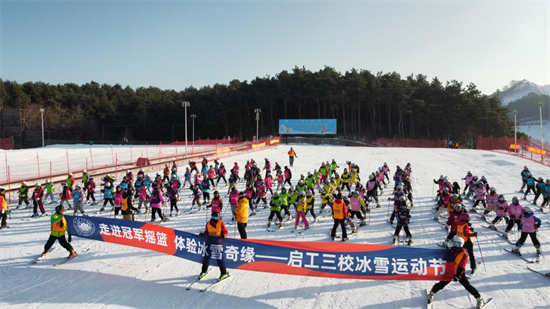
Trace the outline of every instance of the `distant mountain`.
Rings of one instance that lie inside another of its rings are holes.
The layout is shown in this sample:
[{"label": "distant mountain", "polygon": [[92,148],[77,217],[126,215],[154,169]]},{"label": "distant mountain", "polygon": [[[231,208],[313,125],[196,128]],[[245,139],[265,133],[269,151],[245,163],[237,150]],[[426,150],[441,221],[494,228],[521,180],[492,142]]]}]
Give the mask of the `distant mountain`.
[{"label": "distant mountain", "polygon": [[538,95],[550,95],[550,85],[538,85],[529,81],[524,79],[520,81],[512,81],[506,86],[501,90],[498,90],[490,96],[498,96],[502,101],[502,105],[507,106],[511,102],[518,100],[526,96],[530,93],[534,93]]}]

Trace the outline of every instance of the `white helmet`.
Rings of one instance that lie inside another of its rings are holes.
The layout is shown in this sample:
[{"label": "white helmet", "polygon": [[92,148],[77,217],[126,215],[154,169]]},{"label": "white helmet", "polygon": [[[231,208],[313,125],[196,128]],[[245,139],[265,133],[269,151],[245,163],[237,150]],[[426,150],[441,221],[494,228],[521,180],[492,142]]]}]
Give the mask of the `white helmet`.
[{"label": "white helmet", "polygon": [[46,183],[50,183],[50,180],[48,179],[47,178]]},{"label": "white helmet", "polygon": [[463,247],[465,242],[464,239],[458,236],[454,236],[451,242],[451,247],[458,247],[462,248]]},{"label": "white helmet", "polygon": [[41,185],[39,183],[35,183],[35,187],[39,187]]},{"label": "white helmet", "polygon": [[28,182],[24,181],[23,180],[22,185],[27,185],[27,183]]},{"label": "white helmet", "polygon": [[83,173],[87,173],[87,170],[85,169],[84,168]]}]

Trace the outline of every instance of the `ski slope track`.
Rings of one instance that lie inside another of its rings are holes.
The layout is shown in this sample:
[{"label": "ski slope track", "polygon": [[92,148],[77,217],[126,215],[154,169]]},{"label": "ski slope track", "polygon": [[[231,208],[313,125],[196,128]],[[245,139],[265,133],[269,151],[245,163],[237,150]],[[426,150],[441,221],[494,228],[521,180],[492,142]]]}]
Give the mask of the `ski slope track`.
[{"label": "ski slope track", "polygon": [[[216,285],[203,294],[199,291],[215,281],[219,274],[218,267],[210,267],[209,275],[190,290],[185,289],[199,274],[201,265],[175,257],[141,249],[73,237],[72,243],[77,252],[86,252],[75,260],[53,267],[69,255],[60,245],[39,264],[31,263],[42,251],[50,232],[49,216],[24,220],[30,216],[29,210],[15,210],[13,203],[9,229],[0,231],[0,308],[7,308],[316,308],[426,308],[425,291],[435,283],[430,281],[375,281],[291,276],[229,269],[230,273],[239,273],[234,278]],[[550,168],[527,160],[503,154],[472,150],[319,146],[293,144],[241,155],[220,160],[229,168],[238,161],[242,176],[246,159],[254,158],[262,169],[265,158],[284,167],[288,162],[287,151],[292,145],[298,154],[293,169],[293,183],[303,174],[318,168],[321,162],[334,159],[338,162],[340,175],[347,159],[360,165],[363,184],[368,174],[387,162],[392,176],[397,165],[404,167],[410,161],[413,169],[414,204],[410,227],[416,247],[434,248],[445,239],[447,232],[433,219],[435,189],[432,180],[442,174],[459,183],[469,170],[480,177],[484,175],[493,186],[510,201],[521,186],[520,172],[526,164],[535,177],[550,178]],[[540,264],[528,264],[523,260],[501,249],[514,247],[493,231],[482,227],[485,223],[476,215],[472,215],[472,224],[478,233],[486,268],[481,264],[471,282],[486,300],[493,297],[492,308],[550,308],[550,280],[529,270],[527,266],[550,273],[550,257],[543,258]],[[248,238],[255,239],[326,242],[330,246],[329,230],[334,222],[329,215],[324,217],[302,236],[289,232],[293,227],[291,222],[282,230],[271,233],[266,231],[269,209],[262,209],[248,221]],[[380,199],[382,208],[373,208],[370,224],[359,229],[359,235],[350,238],[349,243],[391,244],[393,228],[386,221],[390,185]],[[453,282],[435,296],[434,308],[475,308],[475,301],[459,283]],[[194,233],[202,231],[210,210],[174,217],[163,225]],[[538,234],[544,252],[550,252],[550,215],[535,210],[535,214],[544,222]],[[535,250],[529,238],[521,251],[526,258],[535,259]],[[235,224],[231,225],[230,209],[224,216],[230,237],[238,237]],[[184,211],[190,208],[190,190],[185,190],[178,206]],[[221,195],[228,209],[226,188],[220,185]],[[95,214],[100,206],[84,206],[88,213]],[[477,262],[481,262],[478,246],[474,243]],[[53,212],[54,203],[45,206],[49,215]],[[151,220],[142,214],[136,216],[136,220]],[[518,235],[511,233],[511,238],[514,242]],[[316,212],[321,208],[317,198]],[[96,198],[102,195],[97,187]],[[468,209],[472,202],[464,201]],[[502,222],[497,229],[505,229]],[[107,211],[99,216],[110,216]]]}]

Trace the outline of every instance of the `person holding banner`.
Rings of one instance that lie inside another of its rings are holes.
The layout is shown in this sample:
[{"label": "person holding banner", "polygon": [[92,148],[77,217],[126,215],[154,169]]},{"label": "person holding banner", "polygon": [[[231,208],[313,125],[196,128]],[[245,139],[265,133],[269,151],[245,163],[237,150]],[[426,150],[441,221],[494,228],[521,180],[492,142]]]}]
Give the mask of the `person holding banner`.
[{"label": "person holding banner", "polygon": [[[467,251],[463,247],[464,243],[464,239],[456,235],[451,242],[451,248],[454,258],[454,264],[453,281],[460,282],[465,289],[476,298],[477,302],[477,308],[479,309],[484,307],[485,303],[477,289],[471,285],[468,279],[465,274],[465,267],[468,261],[468,255]],[[440,281],[434,285],[428,295],[428,304],[432,303],[435,294],[441,290],[451,282],[449,281]]]},{"label": "person holding banner", "polygon": [[239,201],[237,207],[235,211],[238,230],[240,235],[241,239],[247,239],[246,227],[247,225],[249,213],[249,201],[244,192],[240,192],[239,195]]},{"label": "person holding banner", "polygon": [[206,244],[206,253],[203,259],[201,274],[199,275],[199,279],[202,279],[207,273],[209,266],[209,262],[212,257],[217,260],[218,265],[220,269],[220,276],[218,280],[219,282],[229,277],[224,261],[224,255],[222,251],[223,247],[223,239],[228,236],[228,232],[218,212],[213,212],[210,221],[206,225],[205,231],[200,233],[199,236],[207,235]]},{"label": "person holding banner", "polygon": [[294,151],[292,147],[291,147],[289,151],[288,150],[289,159],[289,163],[291,167],[293,167],[294,157],[298,158],[295,151]]},{"label": "person holding banner", "polygon": [[334,223],[331,233],[332,240],[334,240],[336,236],[336,231],[339,224],[342,230],[342,241],[348,240],[347,233],[345,225],[345,221],[348,217],[347,208],[343,200],[342,201],[342,196],[340,192],[338,192],[335,197],[335,200],[332,205],[332,208]]}]

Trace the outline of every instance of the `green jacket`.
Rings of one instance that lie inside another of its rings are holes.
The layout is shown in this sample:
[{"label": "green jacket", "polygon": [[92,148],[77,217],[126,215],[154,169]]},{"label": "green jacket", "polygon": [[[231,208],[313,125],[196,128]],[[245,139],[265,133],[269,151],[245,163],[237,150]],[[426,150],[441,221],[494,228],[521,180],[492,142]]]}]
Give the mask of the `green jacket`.
[{"label": "green jacket", "polygon": [[20,198],[24,198],[28,197],[28,190],[29,190],[28,186],[24,186],[23,188],[23,186],[19,188],[19,196]]},{"label": "green jacket", "polygon": [[89,179],[89,175],[87,173],[83,173],[82,178],[82,183],[87,183],[88,179]]},{"label": "green jacket", "polygon": [[60,237],[65,235],[65,232],[67,228],[67,224],[65,219],[63,215],[56,213],[54,213],[51,217],[51,235],[56,237]]},{"label": "green jacket", "polygon": [[315,180],[313,176],[314,175],[309,175],[311,176],[306,177],[306,185],[308,188],[312,188],[314,185],[314,180]]},{"label": "green jacket", "polygon": [[281,200],[282,205],[283,205],[287,206],[288,204],[289,193],[288,192],[282,193],[283,192],[279,193],[279,197]]},{"label": "green jacket", "polygon": [[45,185],[46,191],[48,194],[53,193],[54,193],[54,187],[53,183],[48,183]]},{"label": "green jacket", "polygon": [[282,201],[280,197],[276,198],[272,198],[270,204],[271,208],[269,209],[272,211],[280,211],[281,209],[281,207]]}]

